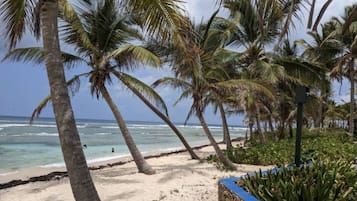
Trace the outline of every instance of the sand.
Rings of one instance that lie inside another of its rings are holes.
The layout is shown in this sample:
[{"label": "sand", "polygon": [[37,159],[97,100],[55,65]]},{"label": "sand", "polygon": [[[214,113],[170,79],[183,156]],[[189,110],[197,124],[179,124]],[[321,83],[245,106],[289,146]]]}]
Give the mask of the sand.
[{"label": "sand", "polygon": [[[218,199],[217,188],[218,179],[231,176],[240,176],[252,171],[256,171],[260,169],[269,169],[269,166],[237,165],[238,171],[221,171],[216,168],[214,164],[195,160],[191,160],[187,152],[183,152],[155,158],[151,158],[146,161],[156,170],[156,175],[147,175],[138,173],[134,163],[130,162],[125,164],[91,171],[91,174],[98,192],[102,201],[113,201],[117,200],[140,201],[215,201]],[[0,190],[0,201],[70,201],[74,200],[70,187],[68,178],[61,178],[63,179],[41,182],[34,182],[6,189]],[[7,175],[6,180],[22,177],[24,179],[29,176],[40,175],[48,171],[59,170],[62,168],[50,169],[40,169],[36,170],[29,170],[24,172]],[[211,146],[194,151],[201,157],[205,157],[214,152]],[[4,181],[5,177],[0,178]],[[129,160],[126,158],[120,160]]]}]

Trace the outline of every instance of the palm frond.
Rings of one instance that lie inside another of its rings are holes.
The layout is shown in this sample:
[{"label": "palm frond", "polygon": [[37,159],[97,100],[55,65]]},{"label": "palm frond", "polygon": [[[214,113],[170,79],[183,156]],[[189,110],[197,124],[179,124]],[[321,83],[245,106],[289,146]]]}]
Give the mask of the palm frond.
[{"label": "palm frond", "polygon": [[39,40],[41,35],[41,27],[40,10],[41,3],[39,0],[35,5],[33,9],[32,16],[32,23],[30,25],[33,33],[36,39]]},{"label": "palm frond", "polygon": [[[66,82],[68,88],[73,96],[79,91],[80,85],[80,77],[89,75],[89,73],[84,73],[82,74],[76,75],[72,78]],[[34,120],[39,117],[42,111],[50,102],[52,97],[50,96],[52,95],[49,95],[45,97],[34,110],[30,118],[30,124],[33,124]]]},{"label": "palm frond", "polygon": [[66,23],[60,27],[62,32],[64,36],[64,39],[67,43],[76,45],[76,49],[77,48],[82,51],[86,51],[91,50],[92,52],[96,52],[96,50],[94,46],[91,42],[85,29],[76,11],[73,6],[69,1],[65,0],[59,0],[59,17]]},{"label": "palm frond", "polygon": [[180,5],[184,2],[180,0],[124,0],[124,2],[132,13],[137,13],[141,18],[143,27],[145,27],[146,32],[151,36],[157,35],[164,41],[168,39],[172,31],[177,31],[177,27],[181,27],[185,22],[184,18],[182,14],[184,11]]},{"label": "palm frond", "polygon": [[192,86],[187,82],[183,80],[177,78],[165,77],[155,81],[152,85],[154,88],[160,86],[169,86],[174,88],[178,88],[184,90],[186,90]]},{"label": "palm frond", "polygon": [[12,50],[6,54],[3,60],[19,61],[26,62],[33,62],[38,64],[42,64],[45,62],[44,49],[41,47],[30,47],[28,48],[19,48]]},{"label": "palm frond", "polygon": [[34,120],[40,116],[41,112],[47,105],[51,100],[51,95],[47,95],[49,96],[46,96],[34,110],[30,118],[30,122],[29,122],[31,126],[33,124]]},{"label": "palm frond", "polygon": [[184,99],[186,99],[192,96],[192,90],[190,89],[188,89],[183,92],[181,94],[176,100],[173,105],[175,106]]},{"label": "palm frond", "polygon": [[125,55],[128,60],[128,54],[131,55],[136,60],[144,64],[150,65],[152,66],[156,66],[156,67],[161,65],[161,62],[159,57],[155,55],[155,54],[144,47],[142,46],[140,46],[128,44],[128,45],[123,46],[111,52],[108,56],[110,58],[118,59],[119,60],[123,60],[121,59],[120,59],[122,55]]},{"label": "palm frond", "polygon": [[185,119],[184,124],[185,125],[187,125],[188,121],[192,116],[194,113],[195,115],[195,109],[193,105],[190,107],[190,109]]},{"label": "palm frond", "polygon": [[[45,61],[44,50],[42,47],[30,47],[26,48],[19,48],[12,50],[6,54],[4,58],[2,60],[20,61],[25,62],[33,62],[37,64],[44,64]],[[85,62],[82,58],[72,54],[64,52],[61,52],[63,61],[63,63],[67,68],[71,68],[75,67],[78,63]]]},{"label": "palm frond", "polygon": [[1,17],[5,27],[5,34],[9,41],[9,45],[10,49],[15,48],[16,44],[22,37],[26,30],[26,27],[29,26],[33,23],[31,17],[32,13],[34,13],[34,8],[36,4],[36,0],[2,0],[0,7],[0,17]]},{"label": "palm frond", "polygon": [[[167,116],[168,116],[168,112],[167,107],[164,101],[158,93],[149,86],[143,82],[128,74],[121,72],[113,71],[114,75],[120,80],[124,83],[124,85],[128,87],[132,92],[138,96],[142,95],[148,99],[148,100],[153,101],[156,106],[163,111],[163,113]],[[139,93],[141,94],[136,94]]]},{"label": "palm frond", "polygon": [[263,94],[263,95],[272,100],[275,100],[275,97],[271,89],[270,89],[263,84],[256,81],[245,79],[234,79],[230,80],[221,82],[215,83],[217,89],[221,91],[226,91],[247,90],[252,91]]}]

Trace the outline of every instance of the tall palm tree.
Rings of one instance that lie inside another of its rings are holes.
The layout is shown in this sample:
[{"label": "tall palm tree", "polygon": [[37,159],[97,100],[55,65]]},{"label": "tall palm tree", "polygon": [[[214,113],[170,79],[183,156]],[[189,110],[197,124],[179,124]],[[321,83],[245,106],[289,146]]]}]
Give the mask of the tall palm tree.
[{"label": "tall palm tree", "polygon": [[352,5],[354,6],[349,6],[345,8],[345,12],[341,18],[332,18],[329,23],[333,25],[335,29],[335,31],[331,33],[331,37],[335,37],[343,43],[343,50],[342,54],[344,55],[340,57],[335,68],[332,70],[331,75],[340,79],[344,77],[348,79],[350,83],[350,108],[349,131],[350,133],[355,134],[355,100],[354,95],[355,97],[355,83],[357,74],[357,70],[355,68],[355,62],[357,55],[355,52],[357,33],[357,22],[351,23],[349,27],[344,34],[342,34],[345,22],[346,22],[351,14],[357,6],[357,4]]},{"label": "tall palm tree", "polygon": [[[265,0],[261,1],[245,0],[243,1],[231,0],[224,1],[224,6],[229,10],[231,18],[240,16],[235,33],[230,41],[232,45],[244,48],[243,53],[238,60],[237,67],[245,79],[254,80],[263,80],[272,88],[279,82],[287,78],[285,70],[283,66],[276,64],[266,51],[265,46],[273,44],[280,41],[288,32],[293,17],[297,17],[297,13],[301,6],[302,1],[285,1]],[[261,111],[269,111],[268,106],[260,107],[251,103],[262,97],[253,97],[256,95],[252,94],[247,96],[241,100],[245,109],[251,112],[246,111],[249,120],[249,124],[252,130],[254,122],[258,124]],[[265,140],[262,132],[258,132],[262,143]],[[285,122],[285,117],[280,123],[280,128]],[[272,111],[267,113],[272,115]],[[262,104],[266,101],[260,101]],[[282,131],[285,129],[279,129]],[[288,115],[283,116],[287,117]]]},{"label": "tall palm tree", "polygon": [[182,89],[183,93],[177,101],[181,100],[184,98],[191,97],[193,102],[185,122],[194,114],[197,116],[203,129],[221,162],[227,167],[232,169],[236,169],[235,165],[225,156],[217,144],[204,118],[203,113],[206,105],[204,99],[206,93],[213,92],[214,85],[207,82],[208,68],[213,66],[208,66],[211,62],[212,49],[207,49],[205,53],[201,45],[205,45],[205,40],[208,36],[208,28],[201,26],[196,26],[197,29],[202,31],[203,35],[199,35],[200,32],[194,30],[194,26],[190,25],[185,27],[180,34],[182,34],[182,38],[181,43],[171,42],[162,44],[160,42],[151,44],[151,48],[164,58],[167,58],[167,62],[171,64],[173,71],[177,77],[173,78],[171,77],[167,77],[157,80],[152,86],[166,85]]},{"label": "tall palm tree", "polygon": [[325,23],[322,27],[321,33],[317,32],[308,32],[308,35],[313,38],[313,42],[311,44],[304,40],[298,40],[294,43],[299,44],[304,47],[304,52],[302,55],[305,59],[311,63],[319,63],[323,68],[325,73],[324,77],[321,73],[321,80],[317,83],[317,91],[313,94],[317,95],[318,105],[318,110],[314,127],[317,128],[317,135],[319,135],[320,129],[322,125],[323,119],[323,108],[327,108],[327,104],[328,98],[331,94],[331,82],[327,75],[327,73],[336,65],[337,56],[341,53],[343,45],[340,41],[333,37],[330,37],[334,25],[330,23]]},{"label": "tall palm tree", "polygon": [[[220,41],[215,32],[216,30],[211,29],[215,17],[215,13],[210,19],[207,24],[203,24],[196,26],[192,25],[185,28],[182,32],[184,37],[181,44],[173,43],[167,43],[163,45],[158,44],[157,53],[167,59],[168,63],[172,65],[173,72],[176,77],[166,77],[156,81],[152,86],[167,85],[176,88],[181,89],[182,93],[177,102],[185,98],[192,98],[192,104],[186,119],[186,122],[192,115],[196,115],[203,129],[221,162],[227,167],[235,169],[235,167],[226,157],[222,152],[214,139],[206,122],[203,114],[207,105],[212,102],[212,97],[217,97],[218,104],[224,103],[224,95],[235,91],[235,93],[251,88],[259,88],[262,90],[267,90],[266,88],[254,82],[247,80],[226,80],[221,78],[227,77],[227,73],[221,65],[221,58],[216,59],[222,49]],[[187,48],[180,48],[183,46]]]},{"label": "tall palm tree", "polygon": [[[168,118],[165,104],[158,94],[145,84],[126,73],[122,72],[127,67],[136,67],[131,64],[137,61],[148,64],[159,65],[159,59],[142,47],[129,44],[131,38],[141,39],[140,35],[131,25],[130,16],[123,17],[118,15],[116,10],[115,1],[107,1],[104,3],[99,1],[95,9],[84,12],[84,8],[82,6],[82,13],[78,14],[68,5],[62,9],[61,17],[67,24],[62,27],[67,42],[74,45],[83,54],[72,55],[68,53],[63,53],[64,59],[69,66],[76,62],[83,62],[91,68],[90,72],[81,74],[81,76],[89,76],[92,84],[92,94],[96,94],[98,99],[101,94],[111,109],[117,122],[129,149],[140,172],[151,174],[153,173],[137,148],[127,128],[118,108],[112,99],[106,87],[106,81],[112,82],[110,74],[115,76],[136,95],[161,118],[173,129],[191,155],[192,159],[199,159],[180,132]],[[28,60],[35,60],[41,63],[41,48],[24,48],[12,51],[8,54],[8,58]],[[34,115],[38,116],[46,102],[45,100],[36,108]],[[80,23],[76,19],[83,19],[83,25],[89,32],[78,30]],[[155,101],[156,105],[164,109],[163,113],[153,105],[148,98]],[[104,59],[110,63],[111,59],[113,64],[105,64]],[[76,76],[74,80],[78,80],[80,76]],[[93,44],[97,44],[95,48]],[[122,65],[127,63],[127,66]],[[79,38],[83,39],[78,41]]]},{"label": "tall palm tree", "polygon": [[31,14],[35,14],[35,18],[34,22],[40,22],[41,26],[33,26],[35,32],[38,38],[41,30],[43,36],[44,55],[46,63],[46,68],[53,101],[53,106],[60,142],[65,163],[68,173],[73,194],[76,200],[85,201],[96,200],[100,200],[97,192],[90,175],[82,148],[71,105],[66,84],[63,66],[61,61],[61,57],[57,25],[58,1],[52,1],[44,0],[39,4],[35,1],[15,1],[5,0],[0,7],[3,19],[6,25],[7,38],[10,40],[9,44],[11,48],[15,47],[17,41],[20,40],[26,29],[26,22],[31,24]]}]

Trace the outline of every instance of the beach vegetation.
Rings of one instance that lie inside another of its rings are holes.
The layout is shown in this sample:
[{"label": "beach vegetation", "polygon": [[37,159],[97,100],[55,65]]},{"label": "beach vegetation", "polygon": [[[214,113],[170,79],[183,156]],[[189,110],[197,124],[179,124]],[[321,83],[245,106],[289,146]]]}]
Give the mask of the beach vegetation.
[{"label": "beach vegetation", "polygon": [[315,200],[338,201],[336,200],[352,201],[356,199],[357,193],[357,170],[351,163],[344,160],[336,160],[324,159],[305,164],[299,168],[292,166],[269,170],[266,172],[259,171],[245,176],[236,183],[255,196],[257,199],[269,201],[278,200],[296,200],[311,201]]},{"label": "beach vegetation", "polygon": [[[357,146],[353,142],[352,137],[348,135],[341,129],[324,129],[318,137],[314,131],[305,130],[302,139],[302,162],[308,162],[314,160],[327,159],[332,160],[344,160],[349,162],[353,162],[357,155]],[[267,144],[260,144],[256,138],[246,142],[246,147],[235,147],[231,149],[223,151],[232,162],[241,164],[264,165],[276,165],[280,167],[288,164],[292,164],[294,160],[295,140],[291,139],[285,139],[277,142],[273,140],[271,133],[269,133],[267,139]],[[207,159],[211,161],[219,162],[218,158],[213,155]]]}]

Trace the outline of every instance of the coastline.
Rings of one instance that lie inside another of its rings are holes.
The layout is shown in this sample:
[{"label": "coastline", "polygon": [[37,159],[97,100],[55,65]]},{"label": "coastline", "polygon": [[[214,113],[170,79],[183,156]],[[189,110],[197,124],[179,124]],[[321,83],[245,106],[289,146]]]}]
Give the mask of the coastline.
[{"label": "coastline", "polygon": [[[199,201],[215,201],[218,199],[217,188],[217,183],[220,178],[235,176],[241,176],[253,171],[264,170],[272,168],[272,166],[260,166],[237,164],[238,171],[226,171],[218,170],[214,164],[191,159],[187,151],[179,150],[166,153],[161,152],[157,154],[146,155],[148,163],[156,170],[156,174],[152,175],[147,175],[137,172],[135,163],[128,161],[116,161],[110,165],[91,171],[93,180],[101,199],[106,201],[113,200],[148,201],[190,201],[194,200]],[[48,181],[33,182],[5,189],[0,190],[0,201],[20,201],[24,200],[31,201],[63,200],[70,201],[74,200],[70,186],[68,177],[54,177]],[[211,145],[203,145],[195,148],[195,152],[203,159],[214,151]],[[235,141],[234,144],[243,143],[243,141]],[[222,148],[225,146],[220,144]]]},{"label": "coastline", "polygon": [[[9,172],[0,173],[0,190],[39,181],[49,181],[55,179],[59,179],[65,177],[67,177],[67,173],[64,164],[60,163],[55,163],[41,166],[25,168],[21,169],[13,170]],[[124,155],[122,156],[118,156],[106,157],[89,160],[88,163],[89,170],[93,171],[120,165],[123,165],[134,161],[130,155]],[[152,151],[143,153],[145,159],[157,158],[186,152],[186,150],[182,147],[177,147],[168,149]],[[198,150],[206,147],[210,147],[210,144],[202,144],[191,147],[195,150]],[[236,138],[232,139],[232,143],[236,144],[240,144],[244,143],[243,138]],[[221,146],[224,142],[218,142]],[[189,154],[188,157],[190,159]]]}]

